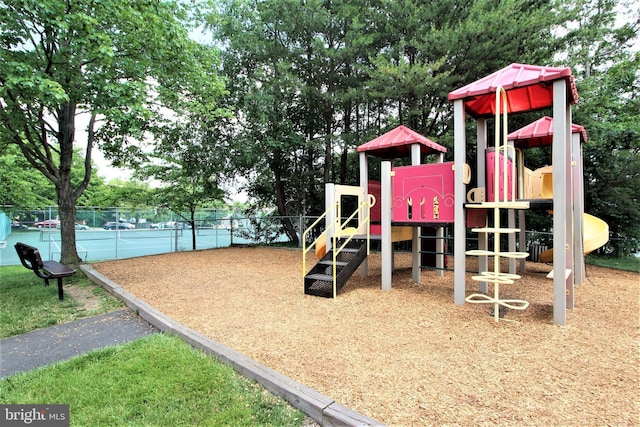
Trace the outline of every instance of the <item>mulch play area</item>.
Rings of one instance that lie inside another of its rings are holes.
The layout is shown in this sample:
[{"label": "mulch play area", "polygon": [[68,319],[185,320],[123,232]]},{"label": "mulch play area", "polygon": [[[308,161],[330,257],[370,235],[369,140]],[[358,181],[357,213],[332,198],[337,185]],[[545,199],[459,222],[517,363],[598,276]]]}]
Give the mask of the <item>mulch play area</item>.
[{"label": "mulch play area", "polygon": [[[396,254],[392,291],[380,291],[380,255],[370,255],[368,278],[361,278],[357,271],[335,300],[303,295],[301,250],[235,247],[231,248],[169,254],[98,263],[95,269],[173,319],[365,415],[394,426],[453,425],[640,425],[640,339],[640,274],[587,266],[587,282],[576,288],[576,308],[567,312],[567,327],[553,325],[553,281],[545,278],[552,266],[538,263],[527,263],[528,272],[514,285],[501,285],[501,295],[531,302],[525,311],[507,310],[503,321],[495,323],[487,304],[453,304],[453,271],[439,277],[432,271],[423,271],[421,285],[411,282],[411,254]],[[477,285],[468,279],[467,293],[474,293]],[[309,255],[308,267],[316,261]]]}]

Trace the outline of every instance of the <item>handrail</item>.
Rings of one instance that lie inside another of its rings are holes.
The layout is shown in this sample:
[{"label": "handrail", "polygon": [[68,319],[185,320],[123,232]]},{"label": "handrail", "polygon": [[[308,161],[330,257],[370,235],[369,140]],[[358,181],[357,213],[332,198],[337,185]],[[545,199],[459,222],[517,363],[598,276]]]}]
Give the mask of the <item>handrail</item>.
[{"label": "handrail", "polygon": [[[345,229],[345,225],[349,223],[360,211],[363,207],[367,206],[367,213],[365,217],[358,226],[358,230],[362,225],[366,225],[367,244],[367,256],[369,255],[370,245],[370,228],[369,224],[370,220],[370,209],[375,203],[375,198],[373,195],[369,195],[369,200],[363,201],[358,207],[340,226],[341,231]],[[339,254],[353,238],[355,233],[348,235],[343,244],[339,247],[336,246],[336,240],[344,235],[337,236],[335,232],[332,237],[333,259],[332,267],[333,289],[333,298],[335,298],[337,293],[337,257]]]},{"label": "handrail", "polygon": [[[508,128],[508,103],[506,91],[501,85],[496,90],[495,135],[495,147],[496,155],[494,159],[494,202],[505,201],[503,202],[515,201],[517,197],[516,192],[516,180],[518,180],[516,165],[517,161],[517,150],[513,145],[509,145],[507,136]],[[511,174],[512,178],[511,189],[511,200],[509,200],[508,169],[509,150],[513,150],[513,161],[511,167]],[[502,152],[504,152],[502,161],[503,171],[502,175],[503,183],[503,190],[501,195],[499,189],[499,157]],[[502,130],[500,123],[500,116],[502,116]]]},{"label": "handrail", "polygon": [[349,235],[345,242],[338,248],[336,246],[336,239],[340,238],[346,234],[342,233],[350,221],[355,218],[358,213],[366,207],[366,214],[358,226],[358,231],[363,225],[366,226],[367,246],[367,257],[370,252],[370,208],[375,205],[376,201],[374,196],[369,193],[367,200],[363,201],[351,215],[351,216],[341,223],[341,219],[339,213],[336,218],[321,234],[318,238],[316,238],[307,248],[306,241],[306,234],[322,220],[328,216],[329,212],[337,208],[338,213],[342,212],[340,200],[335,202],[313,223],[303,232],[302,239],[303,252],[302,257],[302,272],[303,280],[307,273],[306,264],[306,257],[308,252],[324,237],[326,242],[326,234],[333,229],[339,230],[338,232],[334,232],[332,236],[333,260],[333,296],[335,299],[337,290],[336,275],[336,266],[337,256],[352,239],[355,233]]},{"label": "handrail", "polygon": [[500,166],[499,161],[501,150],[502,152],[500,119],[501,113],[501,95],[505,95],[502,98],[504,111],[503,118],[503,130],[506,143],[507,128],[508,124],[507,117],[507,110],[508,108],[506,92],[502,86],[498,86],[496,89],[495,122],[495,131],[494,144],[495,148],[494,169],[494,202],[500,202],[501,196],[503,196],[504,202],[508,201],[507,194],[508,194],[507,177],[508,152],[504,152],[503,165],[503,190],[504,194],[500,194],[499,177]]},{"label": "handrail", "polygon": [[317,245],[318,241],[330,230],[336,226],[336,220],[326,229],[322,232],[320,236],[311,243],[307,249],[306,246],[306,236],[309,231],[314,227],[322,220],[327,217],[328,213],[340,205],[339,201],[336,201],[315,221],[308,227],[304,231],[302,235],[302,240],[303,252],[302,256],[303,260],[302,265],[302,271],[303,279],[306,274],[306,255],[313,247]]}]

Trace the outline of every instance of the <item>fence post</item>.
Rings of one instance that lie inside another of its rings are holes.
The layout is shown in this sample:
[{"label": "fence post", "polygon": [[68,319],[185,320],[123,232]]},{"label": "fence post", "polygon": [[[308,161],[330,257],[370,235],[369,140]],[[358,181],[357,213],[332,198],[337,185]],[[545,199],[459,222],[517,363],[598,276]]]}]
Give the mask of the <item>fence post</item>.
[{"label": "fence post", "polygon": [[[53,255],[51,243],[51,224],[49,221],[48,226],[48,233],[49,231],[48,238],[48,242],[49,260],[53,259]],[[52,208],[50,205],[48,208],[49,212],[48,213],[48,218],[50,222],[52,218]],[[43,232],[47,228],[43,227],[42,227]]]},{"label": "fence post", "polygon": [[218,240],[218,229],[219,223],[218,218],[219,220],[218,211],[216,208],[214,216],[214,221],[212,225],[212,227],[215,227],[215,246],[216,248],[219,247]]},{"label": "fence post", "polygon": [[119,224],[120,219],[119,214],[118,207],[116,207],[115,219],[116,223],[115,232],[116,230],[115,237],[115,244],[116,260],[118,257],[118,243],[120,236],[119,232],[120,232],[118,224]]},{"label": "fence post", "polygon": [[178,221],[174,221],[174,232],[175,246],[174,251],[177,252],[178,252]]},{"label": "fence post", "polygon": [[302,237],[305,230],[304,223],[304,218],[302,214],[300,214],[299,217],[299,248],[302,248]]}]

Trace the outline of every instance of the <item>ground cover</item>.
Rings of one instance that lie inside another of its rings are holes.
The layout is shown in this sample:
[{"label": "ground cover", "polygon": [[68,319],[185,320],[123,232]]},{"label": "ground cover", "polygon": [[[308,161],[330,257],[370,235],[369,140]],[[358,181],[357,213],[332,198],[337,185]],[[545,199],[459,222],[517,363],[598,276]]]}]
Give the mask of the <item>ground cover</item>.
[{"label": "ground cover", "polygon": [[617,258],[599,256],[591,254],[586,257],[586,263],[593,265],[611,268],[627,271],[636,272],[640,273],[640,258],[633,255]]},{"label": "ground cover", "polygon": [[65,297],[64,301],[59,301],[56,280],[50,281],[51,285],[45,288],[43,280],[35,275],[32,271],[20,266],[6,266],[0,268],[2,279],[0,283],[0,338],[11,336],[93,315],[109,312],[123,306],[120,301],[110,296],[101,288],[89,280],[79,271],[73,277],[64,278],[64,289]]},{"label": "ground cover", "polygon": [[[300,250],[261,248],[228,248],[212,250],[178,253],[99,263],[94,268],[175,320],[278,371],[359,412],[391,425],[585,425],[637,425],[640,415],[636,397],[640,391],[639,326],[640,274],[587,266],[587,281],[576,289],[576,307],[568,312],[568,326],[553,326],[553,282],[545,277],[552,267],[530,262],[520,282],[502,288],[502,296],[528,300],[531,306],[525,311],[508,310],[503,321],[494,323],[487,306],[477,304],[453,305],[453,272],[446,272],[442,278],[424,270],[420,285],[411,281],[410,254],[397,254],[392,291],[380,291],[380,258],[376,253],[369,258],[369,277],[354,276],[335,300],[303,295]],[[467,281],[468,293],[475,292],[474,283]]]},{"label": "ground cover", "polygon": [[70,405],[71,426],[162,426],[190,425],[195,426],[301,426],[305,416],[269,393],[255,383],[238,375],[229,367],[221,364],[202,352],[194,349],[176,337],[164,334],[155,334],[125,345],[109,347],[56,364],[0,380],[0,403],[61,403]]},{"label": "ground cover", "polygon": [[[270,425],[287,426],[314,425],[309,419],[256,384],[238,376],[232,370],[174,337],[158,334],[150,338],[141,340],[122,346],[109,347],[63,362],[0,380],[0,403],[64,403],[70,405],[71,425],[231,425],[238,426]],[[65,300],[58,301],[57,286],[44,287],[43,280],[21,266],[0,267],[0,338],[6,337],[122,308],[123,304],[90,281],[80,272],[71,278],[65,278]]]}]

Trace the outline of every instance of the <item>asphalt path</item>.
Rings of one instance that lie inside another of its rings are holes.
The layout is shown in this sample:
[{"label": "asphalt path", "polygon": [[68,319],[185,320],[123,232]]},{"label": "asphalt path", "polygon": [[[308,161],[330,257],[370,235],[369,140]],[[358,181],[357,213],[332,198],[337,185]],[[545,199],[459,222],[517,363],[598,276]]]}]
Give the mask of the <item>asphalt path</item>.
[{"label": "asphalt path", "polygon": [[127,308],[111,312],[41,329],[24,334],[10,337],[0,340],[0,378],[27,371],[56,362],[66,360],[99,348],[126,343],[159,331]]}]

